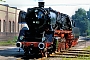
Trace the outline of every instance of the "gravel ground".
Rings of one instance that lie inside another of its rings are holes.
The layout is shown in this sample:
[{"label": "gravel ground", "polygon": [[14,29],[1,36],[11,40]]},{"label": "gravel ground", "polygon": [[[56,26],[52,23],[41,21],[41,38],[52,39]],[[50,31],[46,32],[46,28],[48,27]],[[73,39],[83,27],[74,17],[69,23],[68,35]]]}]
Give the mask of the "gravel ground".
[{"label": "gravel ground", "polygon": [[[90,38],[84,38],[82,39],[83,38],[79,39],[78,44],[75,46],[69,49],[82,49],[88,46],[90,46],[90,39],[89,41]],[[84,39],[84,40],[83,41],[83,39]]]}]

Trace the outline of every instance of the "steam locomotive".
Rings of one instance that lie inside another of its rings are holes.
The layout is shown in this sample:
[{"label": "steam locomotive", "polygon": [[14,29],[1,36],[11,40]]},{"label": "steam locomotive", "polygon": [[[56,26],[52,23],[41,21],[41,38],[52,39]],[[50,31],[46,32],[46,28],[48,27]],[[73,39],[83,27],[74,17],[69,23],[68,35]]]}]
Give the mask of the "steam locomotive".
[{"label": "steam locomotive", "polygon": [[62,50],[64,50],[76,45],[77,43],[78,37],[79,39],[79,33],[78,35],[79,31],[78,28],[76,28],[74,23],[72,19],[71,21],[71,18],[66,14],[64,14],[52,9],[51,7],[47,8],[44,8],[44,2],[39,2],[39,7],[28,8],[27,11],[28,12],[22,11],[20,11],[19,16],[19,22],[24,22],[29,26],[27,27],[23,27],[20,31],[16,45],[18,47],[22,48],[24,50],[25,54],[25,55],[32,54],[42,54],[42,56],[46,56],[46,57],[50,54],[56,51],[58,51],[58,52]]}]

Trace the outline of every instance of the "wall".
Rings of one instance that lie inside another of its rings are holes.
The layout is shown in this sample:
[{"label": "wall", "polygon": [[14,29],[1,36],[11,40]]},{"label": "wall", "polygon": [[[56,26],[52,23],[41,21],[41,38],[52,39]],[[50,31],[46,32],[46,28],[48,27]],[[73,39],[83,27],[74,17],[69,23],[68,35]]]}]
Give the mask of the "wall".
[{"label": "wall", "polygon": [[20,9],[19,9],[12,7],[1,5],[0,6],[0,42],[2,40],[6,40],[13,39],[14,36],[18,36],[18,34],[22,26],[20,25],[22,24],[18,24],[18,17]]}]

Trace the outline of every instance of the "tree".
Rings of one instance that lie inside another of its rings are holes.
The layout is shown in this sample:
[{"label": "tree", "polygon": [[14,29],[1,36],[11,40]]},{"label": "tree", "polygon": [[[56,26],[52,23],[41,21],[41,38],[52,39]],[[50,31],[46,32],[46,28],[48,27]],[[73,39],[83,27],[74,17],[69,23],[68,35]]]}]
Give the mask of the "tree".
[{"label": "tree", "polygon": [[0,0],[2,2],[6,2],[6,0]]},{"label": "tree", "polygon": [[87,16],[90,22],[90,8],[88,12],[87,10]]},{"label": "tree", "polygon": [[88,30],[87,31],[89,36],[90,34],[90,8],[88,12],[87,10],[87,18],[89,22],[88,23]]},{"label": "tree", "polygon": [[87,32],[88,28],[88,24],[87,13],[84,9],[80,8],[76,11],[75,10],[75,15],[72,15],[72,18],[75,22],[76,28],[77,26],[80,30],[80,34],[82,35]]}]

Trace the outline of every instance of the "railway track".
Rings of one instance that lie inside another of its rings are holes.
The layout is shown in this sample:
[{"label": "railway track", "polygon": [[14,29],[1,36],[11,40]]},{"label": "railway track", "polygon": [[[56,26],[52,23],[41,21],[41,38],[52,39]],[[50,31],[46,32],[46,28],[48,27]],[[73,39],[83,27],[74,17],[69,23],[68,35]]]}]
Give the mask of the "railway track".
[{"label": "railway track", "polygon": [[45,57],[37,59],[38,60],[59,60],[63,58],[71,58],[84,57],[90,57],[90,50],[76,50],[72,49],[74,50],[64,50],[60,52],[57,52],[53,54],[49,54],[51,55],[47,58]]},{"label": "railway track", "polygon": [[67,55],[63,57],[71,57],[69,56],[73,57],[71,56],[75,57],[82,56],[89,57],[90,55],[90,51],[88,50],[70,50],[66,51],[61,51],[61,53],[56,53],[56,55],[61,55],[59,56]]}]

